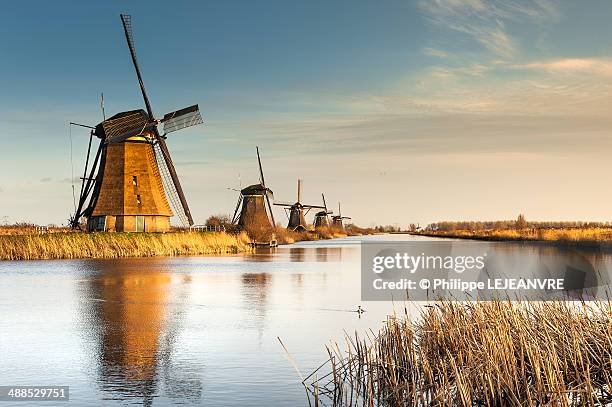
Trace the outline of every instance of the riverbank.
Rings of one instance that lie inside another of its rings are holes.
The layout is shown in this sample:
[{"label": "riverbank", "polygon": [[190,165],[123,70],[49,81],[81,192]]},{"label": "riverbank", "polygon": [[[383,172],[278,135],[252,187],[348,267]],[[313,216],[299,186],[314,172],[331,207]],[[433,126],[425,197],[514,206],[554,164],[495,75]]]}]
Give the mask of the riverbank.
[{"label": "riverbank", "polygon": [[612,245],[612,228],[583,228],[561,229],[538,229],[530,228],[528,229],[504,229],[482,230],[460,230],[438,231],[428,231],[412,232],[413,235],[448,238],[491,241],[538,242],[544,242],[561,245],[593,246],[596,245]]},{"label": "riverbank", "polygon": [[[612,306],[608,301],[577,304],[566,302],[477,302],[473,303],[443,302],[425,307],[418,319],[408,316],[390,318],[378,334],[365,339],[346,338],[350,348],[343,353],[336,347],[329,348],[328,377],[323,370],[316,371],[305,384],[315,405],[349,406],[393,405],[555,405],[605,405],[612,402],[610,387],[612,380],[611,326]],[[323,377],[319,382],[311,377]]]},{"label": "riverbank", "polygon": [[249,244],[250,240],[246,233],[232,234],[221,232],[181,232],[159,233],[88,233],[69,232],[65,233],[30,234],[24,235],[0,235],[0,260],[29,260],[52,259],[99,258],[139,257],[226,254],[244,252],[252,250]]}]

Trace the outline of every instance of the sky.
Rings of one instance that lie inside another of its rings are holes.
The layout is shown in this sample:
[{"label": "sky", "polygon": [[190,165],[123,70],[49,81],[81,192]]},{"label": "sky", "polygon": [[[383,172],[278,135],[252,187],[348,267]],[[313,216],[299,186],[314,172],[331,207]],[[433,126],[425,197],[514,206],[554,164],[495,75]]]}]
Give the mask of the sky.
[{"label": "sky", "polygon": [[[169,135],[168,144],[196,223],[203,223],[210,214],[232,213],[238,196],[232,189],[258,182],[255,146],[260,146],[266,181],[278,201],[295,201],[297,178],[303,179],[303,202],[318,205],[323,191],[330,207],[341,201],[343,213],[359,225],[427,223],[443,220],[513,219],[523,212],[529,220],[612,220],[609,208],[612,138],[612,3],[608,1],[495,1],[471,0],[254,2],[238,1],[129,1],[81,2],[55,0],[4,3],[0,21],[0,222],[65,223],[73,209],[72,180],[83,172],[88,136],[88,130],[68,127],[70,121],[94,125],[101,121],[100,92],[104,92],[106,114],[144,107],[124,38],[119,13],[131,14],[139,63],[155,114],[159,115],[198,102],[206,124]],[[274,212],[278,221],[286,218],[280,207]]]}]

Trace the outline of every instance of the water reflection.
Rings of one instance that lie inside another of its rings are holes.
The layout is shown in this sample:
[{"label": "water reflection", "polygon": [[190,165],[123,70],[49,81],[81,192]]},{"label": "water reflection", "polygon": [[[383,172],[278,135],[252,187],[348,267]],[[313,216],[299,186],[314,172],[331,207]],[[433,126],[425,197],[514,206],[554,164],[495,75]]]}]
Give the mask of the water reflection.
[{"label": "water reflection", "polygon": [[304,248],[291,248],[290,250],[289,248],[289,253],[290,261],[293,262],[303,262],[305,261],[305,257],[306,249]]},{"label": "water reflection", "polygon": [[338,262],[342,261],[343,247],[314,247],[304,246],[306,247],[272,248],[257,248],[255,252],[244,256],[250,261],[257,262],[268,262],[277,261],[285,259],[290,262],[307,262],[311,261],[320,262]]},{"label": "water reflection", "polygon": [[180,329],[181,316],[190,280],[188,275],[167,274],[163,259],[144,262],[132,259],[125,260],[99,261],[91,262],[88,266],[94,269],[92,277],[87,280],[82,292],[86,304],[89,328],[97,355],[99,382],[102,389],[112,400],[141,400],[143,405],[151,405],[163,383],[165,397],[185,399],[200,399],[203,385],[190,374],[184,374],[183,371],[193,372],[192,366],[173,366],[171,355],[174,341]]},{"label": "water reflection", "polygon": [[[592,299],[598,297],[605,297],[610,283],[609,274],[606,264],[610,259],[610,253],[605,251],[601,248],[584,248],[576,249],[568,247],[557,247],[539,244],[520,245],[491,243],[491,254],[486,263],[486,267],[481,274],[479,280],[484,281],[492,277],[510,277],[563,279],[565,288],[571,298],[582,299]],[[545,290],[551,294],[552,290]],[[494,273],[489,272],[494,269]]]},{"label": "water reflection", "polygon": [[260,273],[244,273],[241,278],[242,286],[242,293],[246,308],[250,310],[250,318],[258,334],[258,343],[260,348],[265,324],[265,319],[267,308],[267,299],[271,281],[271,275],[267,273],[264,272]]}]

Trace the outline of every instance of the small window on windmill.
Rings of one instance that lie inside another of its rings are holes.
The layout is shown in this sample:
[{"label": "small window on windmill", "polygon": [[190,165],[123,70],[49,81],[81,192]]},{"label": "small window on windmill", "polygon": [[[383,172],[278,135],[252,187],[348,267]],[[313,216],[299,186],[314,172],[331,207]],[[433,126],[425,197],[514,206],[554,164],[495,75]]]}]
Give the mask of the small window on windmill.
[{"label": "small window on windmill", "polygon": [[139,207],[142,203],[141,199],[141,195],[137,195],[136,198],[137,205],[139,205]]},{"label": "small window on windmill", "polygon": [[134,186],[138,186],[138,177],[134,175],[133,177],[132,175],[132,182]]}]

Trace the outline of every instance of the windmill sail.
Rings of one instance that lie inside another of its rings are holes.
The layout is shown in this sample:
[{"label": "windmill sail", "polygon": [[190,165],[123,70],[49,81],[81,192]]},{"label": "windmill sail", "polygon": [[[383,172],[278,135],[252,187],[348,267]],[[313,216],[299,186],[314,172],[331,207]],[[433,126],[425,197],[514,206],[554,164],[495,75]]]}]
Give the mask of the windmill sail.
[{"label": "windmill sail", "polygon": [[[193,220],[187,204],[183,205],[181,198],[171,173],[168,163],[165,158],[166,156],[163,151],[160,143],[156,143],[153,149],[161,177],[163,186],[173,211],[176,216],[179,220],[182,226],[187,227],[193,225]],[[172,166],[172,161],[169,162]]]},{"label": "windmill sail", "polygon": [[266,190],[265,196],[270,215],[272,222],[273,227],[276,225],[272,209],[272,207],[270,199],[271,191],[266,187],[265,182],[264,175],[261,162],[258,146],[256,146],[257,155],[260,175],[260,180],[262,185]]},{"label": "windmill sail", "polygon": [[163,132],[166,134],[186,128],[198,125],[204,123],[197,104],[192,106],[169,113],[167,113],[161,121],[163,124]]},{"label": "windmill sail", "polygon": [[137,60],[132,31],[131,16],[122,14],[120,16],[122,21],[127,42],[132,60],[138,79],[142,94],[149,117],[151,119],[154,117],[152,109],[145,89],[144,84],[140,70]]}]

